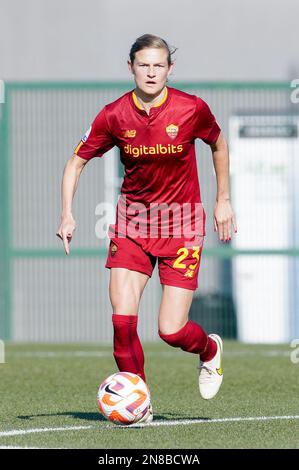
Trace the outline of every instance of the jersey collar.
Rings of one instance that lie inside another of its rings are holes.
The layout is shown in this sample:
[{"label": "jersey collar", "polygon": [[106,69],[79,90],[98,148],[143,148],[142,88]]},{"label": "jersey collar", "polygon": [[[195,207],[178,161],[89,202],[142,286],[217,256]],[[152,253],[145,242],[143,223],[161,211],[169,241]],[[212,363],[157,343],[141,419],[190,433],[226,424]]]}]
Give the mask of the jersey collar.
[{"label": "jersey collar", "polygon": [[[161,99],[161,100],[151,107],[150,111],[150,115],[155,114],[164,108],[168,102],[170,97],[170,91],[168,87],[165,87],[165,90],[164,95]],[[147,115],[146,111],[141,107],[138,101],[134,89],[130,94],[131,102],[136,111],[143,115]]]}]

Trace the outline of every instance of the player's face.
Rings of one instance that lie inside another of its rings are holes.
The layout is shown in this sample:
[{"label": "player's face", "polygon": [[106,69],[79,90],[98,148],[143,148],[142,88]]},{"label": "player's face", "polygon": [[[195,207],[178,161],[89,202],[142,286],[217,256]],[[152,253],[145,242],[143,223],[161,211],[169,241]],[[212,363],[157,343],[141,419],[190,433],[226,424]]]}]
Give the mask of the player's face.
[{"label": "player's face", "polygon": [[145,48],[135,53],[135,59],[133,64],[129,61],[128,63],[129,69],[132,73],[134,75],[136,86],[145,94],[153,97],[159,94],[166,84],[167,78],[172,71],[173,65],[169,66],[167,58],[168,58],[168,53],[166,49],[162,48]]}]

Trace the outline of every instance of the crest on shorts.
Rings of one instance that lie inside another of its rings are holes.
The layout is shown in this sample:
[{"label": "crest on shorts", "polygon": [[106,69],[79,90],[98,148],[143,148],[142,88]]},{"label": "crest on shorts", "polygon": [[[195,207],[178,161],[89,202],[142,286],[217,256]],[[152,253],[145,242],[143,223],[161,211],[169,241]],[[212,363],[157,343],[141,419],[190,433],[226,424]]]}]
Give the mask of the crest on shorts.
[{"label": "crest on shorts", "polygon": [[111,253],[111,256],[114,256],[117,251],[117,244],[116,246],[113,242],[111,245],[111,251],[110,249]]},{"label": "crest on shorts", "polygon": [[167,133],[169,137],[173,139],[177,137],[179,129],[179,126],[172,124],[170,124],[170,125],[166,127],[166,133]]}]

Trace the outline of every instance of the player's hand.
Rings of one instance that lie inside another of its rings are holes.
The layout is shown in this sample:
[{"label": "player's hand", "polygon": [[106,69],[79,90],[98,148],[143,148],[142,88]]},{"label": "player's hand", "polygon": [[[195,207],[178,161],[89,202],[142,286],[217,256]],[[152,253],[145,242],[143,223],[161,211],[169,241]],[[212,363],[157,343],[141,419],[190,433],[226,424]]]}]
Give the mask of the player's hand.
[{"label": "player's hand", "polygon": [[66,255],[68,255],[70,251],[69,245],[71,241],[73,234],[73,233],[76,228],[76,223],[72,215],[67,215],[69,216],[62,217],[60,226],[56,234],[63,242],[64,247]]},{"label": "player's hand", "polygon": [[237,228],[235,216],[233,211],[229,200],[220,200],[216,202],[214,210],[214,231],[218,231],[219,239],[224,242],[227,242],[231,240],[231,227],[233,224],[234,233],[237,233]]}]

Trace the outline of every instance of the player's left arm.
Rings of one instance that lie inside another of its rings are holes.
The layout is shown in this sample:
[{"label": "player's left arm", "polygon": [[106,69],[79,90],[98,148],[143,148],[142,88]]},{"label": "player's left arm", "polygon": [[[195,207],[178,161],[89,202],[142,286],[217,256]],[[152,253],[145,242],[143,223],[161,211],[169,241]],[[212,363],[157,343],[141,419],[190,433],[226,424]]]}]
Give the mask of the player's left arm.
[{"label": "player's left arm", "polygon": [[216,174],[217,190],[216,203],[214,209],[214,230],[218,231],[219,239],[224,242],[231,240],[231,228],[233,225],[234,232],[237,232],[236,218],[232,208],[230,200],[229,177],[229,156],[228,145],[222,132],[221,131],[215,143],[210,144],[213,158],[213,162]]}]

